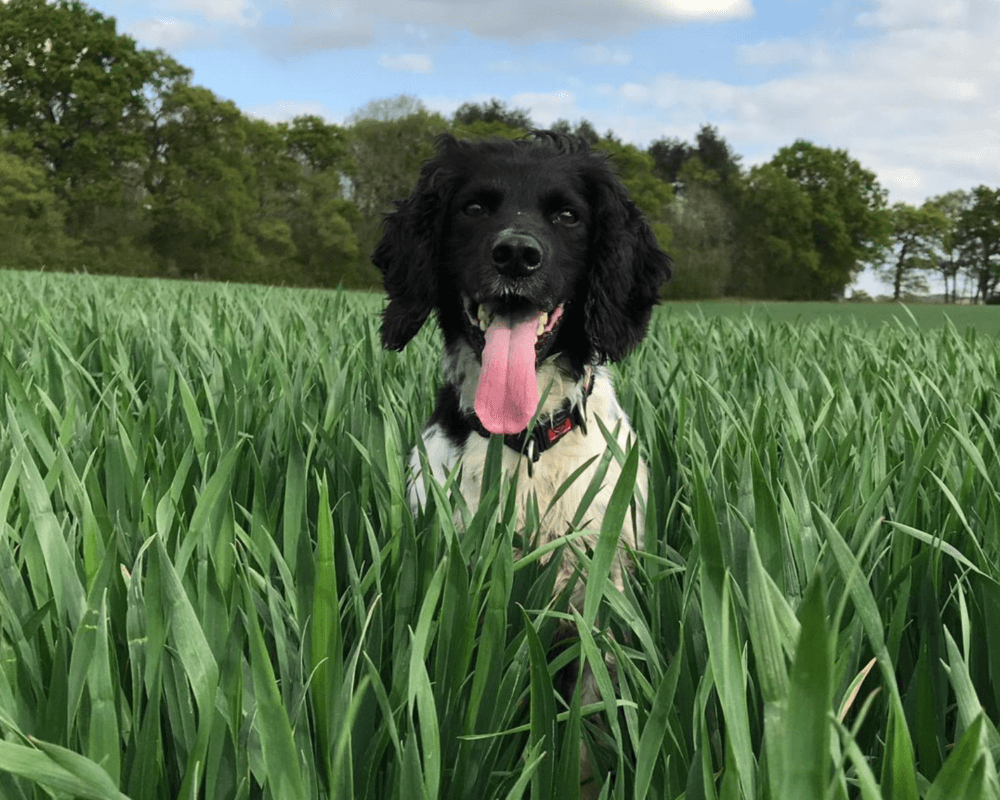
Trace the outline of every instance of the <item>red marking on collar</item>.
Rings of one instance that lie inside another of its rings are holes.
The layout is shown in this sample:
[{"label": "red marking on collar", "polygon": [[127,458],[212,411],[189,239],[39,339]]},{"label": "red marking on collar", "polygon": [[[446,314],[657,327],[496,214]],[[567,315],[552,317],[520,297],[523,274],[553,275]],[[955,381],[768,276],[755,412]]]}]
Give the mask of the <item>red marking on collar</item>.
[{"label": "red marking on collar", "polygon": [[571,418],[567,417],[557,425],[545,430],[545,435],[550,445],[555,443],[559,439],[570,432],[574,426]]}]

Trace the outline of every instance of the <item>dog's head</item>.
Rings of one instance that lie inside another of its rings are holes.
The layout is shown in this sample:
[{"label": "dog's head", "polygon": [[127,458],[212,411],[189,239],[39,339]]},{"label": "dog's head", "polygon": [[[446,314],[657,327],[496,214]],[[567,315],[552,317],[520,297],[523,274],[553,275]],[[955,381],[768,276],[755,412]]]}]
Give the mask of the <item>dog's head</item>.
[{"label": "dog's head", "polygon": [[382,341],[388,349],[402,349],[435,309],[448,344],[464,338],[483,361],[483,379],[512,383],[549,355],[563,354],[574,371],[582,372],[583,366],[621,359],[643,338],[661,285],[670,276],[670,259],[659,247],[650,228],[603,154],[591,150],[583,139],[539,131],[522,140],[458,141],[448,135],[441,137],[437,155],[424,165],[415,189],[386,220],[384,233],[371,259],[382,272],[389,302],[383,316]]}]

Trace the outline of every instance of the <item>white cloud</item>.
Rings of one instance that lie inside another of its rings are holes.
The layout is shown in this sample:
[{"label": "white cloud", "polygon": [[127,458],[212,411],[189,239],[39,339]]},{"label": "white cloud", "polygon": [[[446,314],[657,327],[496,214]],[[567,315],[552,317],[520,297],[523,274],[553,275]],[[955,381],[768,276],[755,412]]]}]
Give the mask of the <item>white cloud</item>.
[{"label": "white cloud", "polygon": [[737,47],[737,53],[743,63],[753,66],[772,67],[787,65],[803,65],[824,68],[832,65],[833,59],[827,46],[820,42],[807,42],[786,38]]},{"label": "white cloud", "polygon": [[984,4],[975,0],[874,0],[875,10],[860,14],[857,19],[858,23],[863,26],[899,29],[933,26],[962,26],[967,24],[975,11],[975,7]]},{"label": "white cloud", "polygon": [[514,75],[548,72],[553,68],[549,66],[538,62],[521,60],[506,59],[492,62],[488,65],[488,69],[493,72],[504,73]]},{"label": "white cloud", "polygon": [[[265,51],[282,56],[353,47],[374,42],[374,29],[396,24],[405,35],[424,41],[447,32],[463,31],[482,38],[512,42],[535,42],[549,38],[585,42],[683,22],[710,23],[754,15],[752,0],[584,0],[552,0],[541,4],[534,0],[336,0],[163,0],[168,8],[206,21],[239,28],[254,28],[258,34],[251,39]],[[630,62],[629,52],[600,46],[584,50],[584,58],[596,63],[624,65]],[[289,21],[277,23],[270,20],[278,18]]]},{"label": "white cloud", "polygon": [[880,172],[881,182],[892,194],[912,194],[919,191],[923,182],[920,172],[913,167],[907,166],[896,167],[891,165],[883,167]]},{"label": "white cloud", "polygon": [[575,119],[580,115],[576,105],[575,97],[571,92],[561,91],[541,93],[533,92],[517,94],[513,96],[513,103],[515,107],[528,109],[532,120],[537,124],[546,128],[558,119]]},{"label": "white cloud", "polygon": [[421,54],[403,54],[394,56],[384,55],[379,58],[378,62],[381,67],[391,70],[421,73],[429,73],[433,71],[433,61],[429,56]]},{"label": "white cloud", "polygon": [[587,64],[624,66],[630,63],[631,59],[631,55],[628,50],[624,49],[613,50],[609,47],[605,45],[592,45],[579,48],[578,53],[580,60]]},{"label": "white cloud", "polygon": [[622,97],[628,101],[638,103],[643,103],[647,101],[650,95],[650,91],[647,87],[633,83],[626,83],[619,90]]},{"label": "white cloud", "polygon": [[[753,6],[749,0],[652,0],[650,4],[658,8],[664,16],[683,19],[700,20],[719,20],[752,16],[754,12]],[[644,0],[645,5],[650,0]]]},{"label": "white cloud", "polygon": [[341,124],[341,120],[329,112],[322,103],[311,101],[280,101],[266,106],[258,107],[248,110],[249,115],[272,123],[289,122],[298,116],[311,115],[319,116],[332,123]]},{"label": "white cloud", "polygon": [[138,42],[147,48],[176,52],[189,47],[211,43],[214,37],[213,33],[187,21],[175,19],[145,19],[133,23],[127,27],[127,32]]},{"label": "white cloud", "polygon": [[220,22],[240,27],[255,26],[262,15],[250,0],[170,0],[165,4],[173,10],[195,13],[210,21]]},{"label": "white cloud", "polygon": [[430,33],[426,28],[411,24],[406,24],[404,27],[405,34],[419,39],[420,41],[425,42],[430,38]]}]

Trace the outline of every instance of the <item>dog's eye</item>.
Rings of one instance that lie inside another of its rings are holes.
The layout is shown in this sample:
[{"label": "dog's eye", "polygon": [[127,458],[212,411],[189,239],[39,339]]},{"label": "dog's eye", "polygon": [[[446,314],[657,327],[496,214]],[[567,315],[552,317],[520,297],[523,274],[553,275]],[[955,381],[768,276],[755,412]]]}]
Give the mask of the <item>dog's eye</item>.
[{"label": "dog's eye", "polygon": [[473,202],[467,204],[463,209],[464,214],[471,217],[477,217],[482,216],[485,212],[485,208],[479,203]]},{"label": "dog's eye", "polygon": [[552,221],[554,224],[558,224],[569,227],[575,226],[579,221],[579,216],[573,209],[567,208],[561,210],[552,216]]}]

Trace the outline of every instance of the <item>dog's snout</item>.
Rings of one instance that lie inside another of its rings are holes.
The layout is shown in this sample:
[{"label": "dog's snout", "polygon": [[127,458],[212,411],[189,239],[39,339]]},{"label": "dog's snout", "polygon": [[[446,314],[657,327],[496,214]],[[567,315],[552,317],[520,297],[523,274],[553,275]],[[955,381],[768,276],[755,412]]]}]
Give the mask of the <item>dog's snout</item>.
[{"label": "dog's snout", "polygon": [[542,248],[538,240],[533,236],[524,233],[504,232],[495,239],[491,254],[492,262],[497,271],[506,276],[513,277],[524,277],[535,271],[542,265],[543,259]]}]

